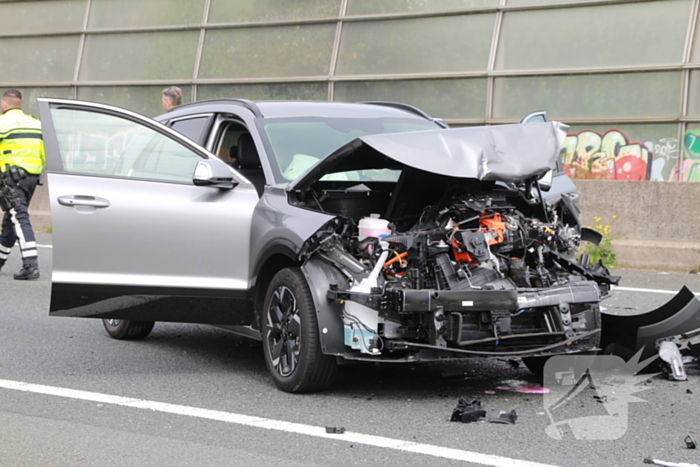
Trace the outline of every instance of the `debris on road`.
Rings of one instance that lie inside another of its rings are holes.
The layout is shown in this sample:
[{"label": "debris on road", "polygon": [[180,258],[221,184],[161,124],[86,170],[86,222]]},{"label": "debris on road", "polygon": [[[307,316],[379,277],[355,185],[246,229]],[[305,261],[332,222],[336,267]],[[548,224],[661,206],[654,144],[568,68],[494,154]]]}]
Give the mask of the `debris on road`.
[{"label": "debris on road", "polygon": [[334,427],[326,426],[326,433],[333,434],[342,434],[345,432],[345,428],[343,427]]},{"label": "debris on road", "polygon": [[499,418],[489,418],[489,423],[511,424],[515,424],[517,417],[516,411],[512,410],[511,412],[500,412]]},{"label": "debris on road", "polygon": [[[466,399],[459,399],[458,403],[453,412],[450,421],[455,421],[465,423],[469,423],[481,420],[486,418],[486,410],[482,408],[480,400],[476,399],[464,400]],[[488,421],[492,423],[509,424],[515,424],[517,418],[517,414],[515,410],[508,412],[501,411],[498,417],[494,418],[488,418]]]},{"label": "debris on road", "polygon": [[466,400],[464,399],[459,399],[458,403],[451,416],[451,421],[458,421],[464,423],[470,423],[478,420],[486,416],[486,411],[481,406],[481,401],[477,399]]},{"label": "debris on road", "polygon": [[697,443],[695,439],[690,435],[688,435],[684,440],[688,449],[696,449],[697,447]]},{"label": "debris on road", "polygon": [[694,293],[684,286],[677,295],[668,302],[657,309],[644,313],[632,315],[616,315],[602,312],[602,330],[600,346],[605,354],[613,354],[627,360],[637,352],[642,352],[639,361],[644,361],[648,371],[657,371],[660,362],[654,362],[656,356],[660,356],[663,363],[670,372],[670,379],[686,380],[683,357],[689,354],[697,355],[700,345],[700,300]]},{"label": "debris on road", "polygon": [[686,381],[687,377],[679,348],[671,341],[665,340],[657,343],[659,356],[665,362],[668,369],[668,375],[669,379],[679,381]]}]

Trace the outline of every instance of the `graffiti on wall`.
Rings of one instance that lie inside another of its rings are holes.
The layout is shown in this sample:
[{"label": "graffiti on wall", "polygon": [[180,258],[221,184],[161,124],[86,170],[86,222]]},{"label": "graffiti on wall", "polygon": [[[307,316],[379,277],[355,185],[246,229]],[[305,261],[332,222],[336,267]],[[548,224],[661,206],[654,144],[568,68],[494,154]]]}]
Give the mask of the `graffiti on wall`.
[{"label": "graffiti on wall", "polygon": [[651,171],[651,176],[650,180],[655,181],[677,181],[681,180],[679,170],[679,146],[677,138],[661,138],[659,142],[653,145],[653,159]]},{"label": "graffiti on wall", "polygon": [[[564,168],[570,177],[579,179],[676,181],[685,180],[684,173],[688,172],[679,159],[679,143],[677,138],[663,138],[656,142],[650,141],[643,143],[633,141],[626,133],[617,129],[611,129],[602,134],[589,130],[567,135],[561,152]],[[696,176],[700,182],[700,130],[689,136],[687,132],[683,142],[686,153],[693,151],[695,160],[698,166]]]},{"label": "graffiti on wall", "polygon": [[570,177],[581,179],[614,180],[650,180],[653,157],[653,153],[646,144],[631,141],[625,133],[616,129],[611,129],[602,134],[594,131],[586,130],[576,134],[569,134],[565,139],[561,154],[565,170]]},{"label": "graffiti on wall", "polygon": [[685,132],[683,139],[683,145],[686,158],[683,162],[679,163],[678,171],[680,175],[680,180],[687,181],[700,181],[700,130],[690,130]]}]

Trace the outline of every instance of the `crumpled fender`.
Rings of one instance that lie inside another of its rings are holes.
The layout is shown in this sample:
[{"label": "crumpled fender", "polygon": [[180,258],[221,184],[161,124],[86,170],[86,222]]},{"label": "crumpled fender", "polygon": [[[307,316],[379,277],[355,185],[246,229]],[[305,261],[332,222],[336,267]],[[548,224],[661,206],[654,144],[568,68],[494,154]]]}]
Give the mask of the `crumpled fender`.
[{"label": "crumpled fender", "polygon": [[319,330],[319,336],[322,352],[329,355],[341,355],[347,352],[344,342],[342,317],[343,313],[343,305],[336,301],[328,300],[327,293],[332,285],[339,285],[347,283],[348,279],[338,268],[319,258],[313,256],[300,267],[309,284],[316,311]]},{"label": "crumpled fender", "polygon": [[656,342],[660,339],[671,337],[700,328],[700,301],[685,285],[677,295],[664,305],[659,308],[645,313],[634,315],[617,315],[602,313],[602,325],[601,346],[603,353],[617,355],[627,360],[642,348],[640,362],[657,354]]}]

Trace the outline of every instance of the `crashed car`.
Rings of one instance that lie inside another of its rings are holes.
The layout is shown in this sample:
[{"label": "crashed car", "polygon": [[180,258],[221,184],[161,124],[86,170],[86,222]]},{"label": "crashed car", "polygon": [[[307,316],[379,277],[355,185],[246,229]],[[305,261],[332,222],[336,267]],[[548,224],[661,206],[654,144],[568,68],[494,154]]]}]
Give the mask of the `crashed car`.
[{"label": "crashed car", "polygon": [[416,109],[396,104],[276,103],[224,100],[186,105],[159,118],[165,125],[126,110],[95,103],[49,98],[39,100],[47,157],[55,251],[50,315],[101,318],[110,336],[120,339],[146,338],[156,321],[187,322],[211,324],[261,341],[266,361],[277,387],[288,392],[305,392],[326,389],[336,377],[339,361],[420,362],[473,357],[521,357],[534,372],[541,372],[544,361],[551,355],[599,350],[601,324],[600,301],[608,296],[617,280],[602,266],[576,256],[583,235],[571,195],[553,190],[548,177],[558,158],[567,127],[557,122],[450,129]]}]

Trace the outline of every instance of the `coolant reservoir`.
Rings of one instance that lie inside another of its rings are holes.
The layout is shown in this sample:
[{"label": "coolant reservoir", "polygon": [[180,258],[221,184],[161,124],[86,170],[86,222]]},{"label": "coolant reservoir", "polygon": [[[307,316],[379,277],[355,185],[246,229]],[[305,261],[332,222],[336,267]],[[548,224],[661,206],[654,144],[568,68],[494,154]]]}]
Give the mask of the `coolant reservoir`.
[{"label": "coolant reservoir", "polygon": [[379,237],[385,235],[391,235],[391,230],[388,225],[390,221],[383,219],[381,219],[379,214],[370,214],[370,216],[362,218],[359,223],[359,239],[362,240],[367,237]]}]

